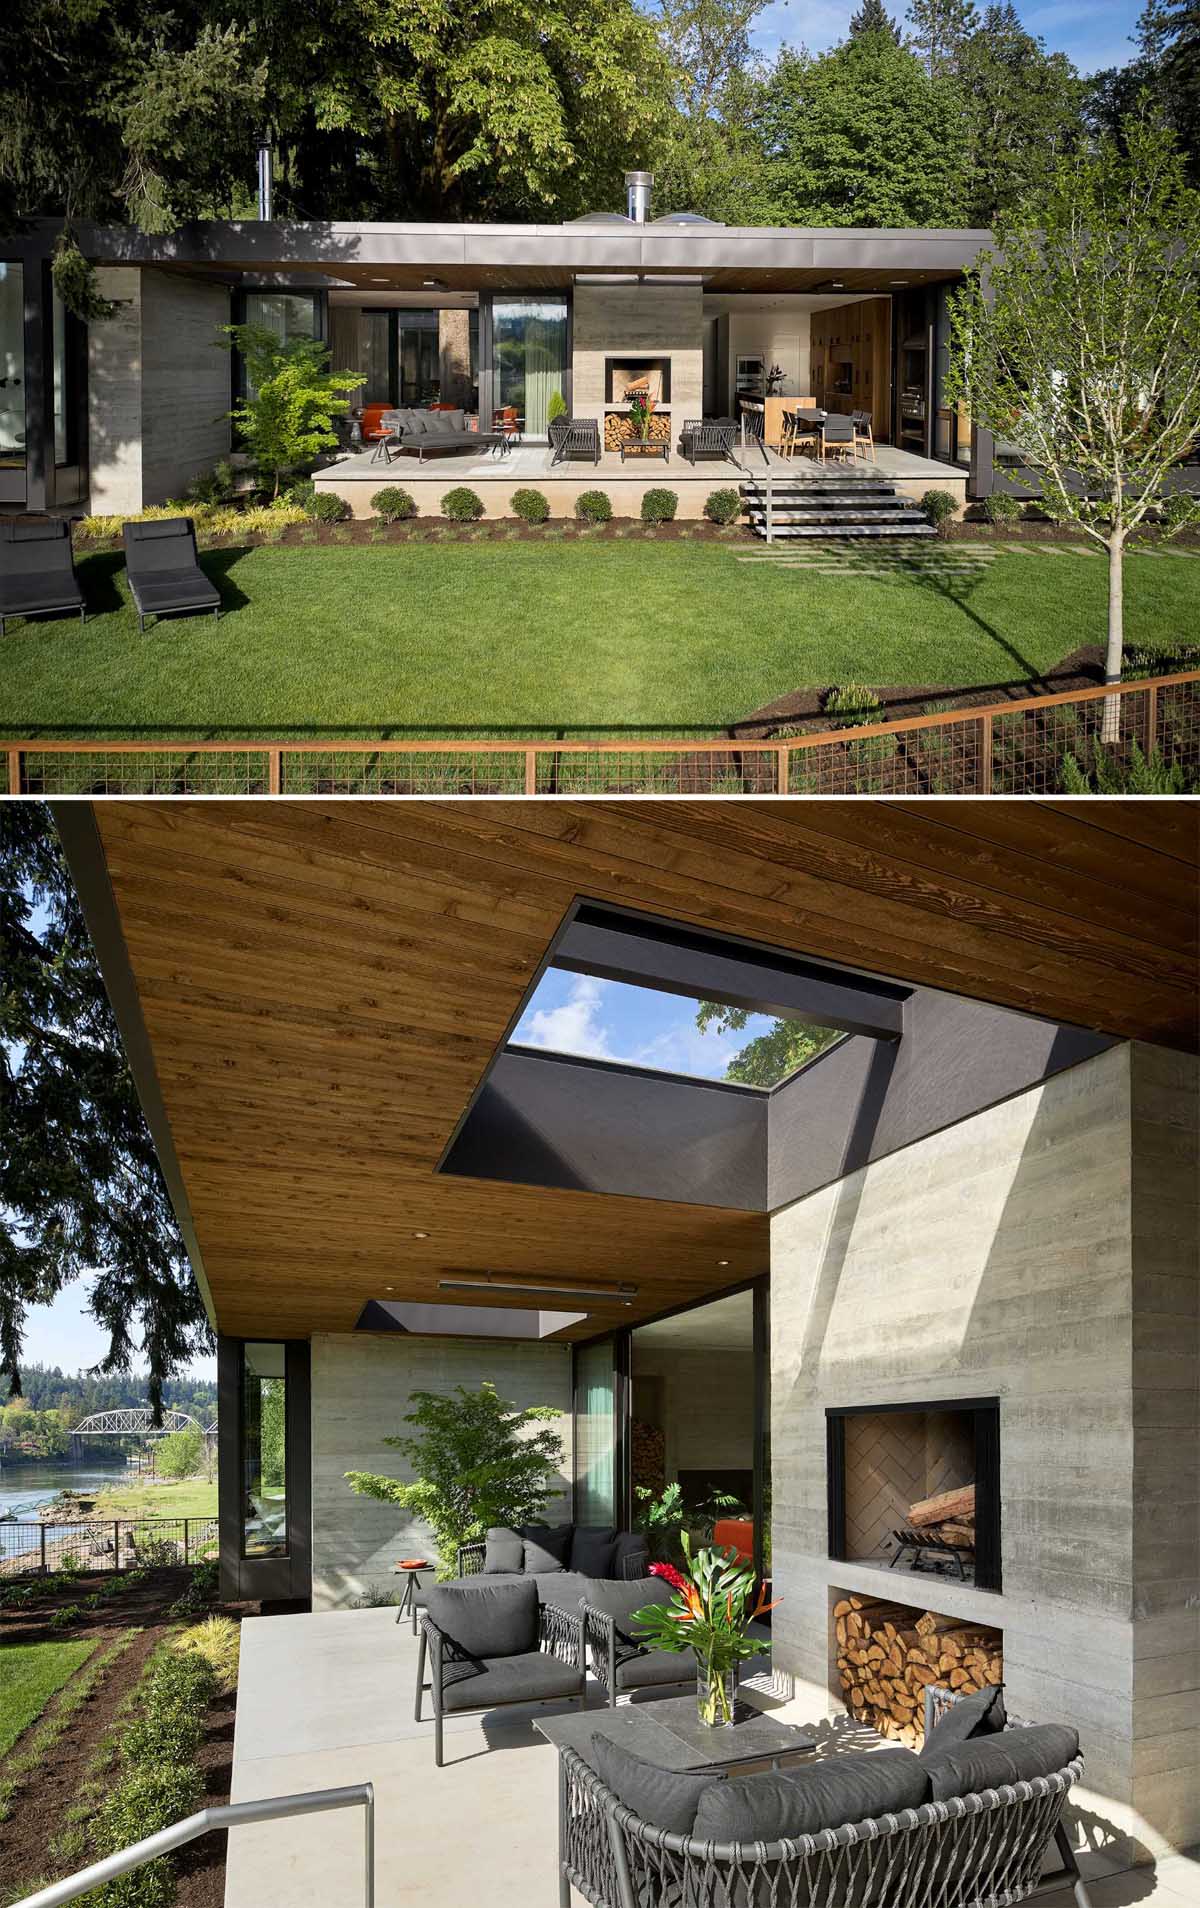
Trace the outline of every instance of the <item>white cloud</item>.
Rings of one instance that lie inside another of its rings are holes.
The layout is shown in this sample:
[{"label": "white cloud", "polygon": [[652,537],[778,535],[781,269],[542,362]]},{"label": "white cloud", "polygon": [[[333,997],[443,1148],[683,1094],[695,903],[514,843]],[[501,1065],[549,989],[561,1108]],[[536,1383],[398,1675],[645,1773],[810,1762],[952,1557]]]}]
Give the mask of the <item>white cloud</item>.
[{"label": "white cloud", "polygon": [[579,976],[574,981],[565,1001],[552,1009],[536,1009],[521,1021],[514,1038],[521,1044],[588,1057],[615,1060],[622,1057],[613,1052],[609,1040],[609,1032],[601,1020],[605,991],[610,984],[589,976]]}]

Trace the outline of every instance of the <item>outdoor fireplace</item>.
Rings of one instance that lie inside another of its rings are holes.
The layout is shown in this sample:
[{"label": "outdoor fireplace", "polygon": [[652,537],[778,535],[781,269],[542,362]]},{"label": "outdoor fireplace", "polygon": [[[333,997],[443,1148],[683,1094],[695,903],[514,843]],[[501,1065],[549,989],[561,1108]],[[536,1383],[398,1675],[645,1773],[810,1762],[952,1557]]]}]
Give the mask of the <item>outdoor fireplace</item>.
[{"label": "outdoor fireplace", "polygon": [[947,1578],[993,1592],[1001,1590],[999,1404],[995,1398],[831,1408],[826,1412],[829,1553],[832,1558],[888,1568],[895,1573]]},{"label": "outdoor fireplace", "polygon": [[669,404],[671,395],[671,360],[669,355],[649,356],[628,353],[605,357],[605,401],[608,406],[627,407],[637,397],[645,397],[655,406]]}]

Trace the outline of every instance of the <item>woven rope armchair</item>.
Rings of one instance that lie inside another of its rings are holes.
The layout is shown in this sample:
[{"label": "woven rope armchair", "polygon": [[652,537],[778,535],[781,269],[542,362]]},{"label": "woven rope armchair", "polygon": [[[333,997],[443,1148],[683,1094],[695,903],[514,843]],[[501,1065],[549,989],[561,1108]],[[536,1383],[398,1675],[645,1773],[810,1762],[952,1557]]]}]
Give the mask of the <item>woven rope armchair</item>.
[{"label": "woven rope armchair", "polygon": [[[435,1726],[435,1765],[443,1767],[443,1726],[445,1714],[485,1713],[514,1704],[567,1699],[586,1705],[586,1680],[581,1618],[547,1603],[538,1606],[538,1649],[496,1660],[510,1673],[496,1691],[487,1674],[453,1683],[446,1672],[454,1673],[455,1654],[451,1643],[427,1614],[421,1621],[413,1719],[420,1723],[427,1665]],[[538,1672],[541,1659],[549,1659],[560,1667],[562,1673],[549,1677]],[[495,1669],[496,1661],[490,1661],[487,1668]]]},{"label": "woven rope armchair", "polygon": [[[569,1908],[571,1886],[596,1908],[1013,1908],[1038,1888],[1043,1857],[1058,1828],[1066,1796],[1083,1771],[1080,1758],[1053,1775],[807,1836],[768,1844],[716,1844],[669,1833],[645,1822],[619,1801],[573,1749],[560,1753],[560,1904]],[[1078,1908],[1091,1908],[1083,1882],[1074,1881]]]}]

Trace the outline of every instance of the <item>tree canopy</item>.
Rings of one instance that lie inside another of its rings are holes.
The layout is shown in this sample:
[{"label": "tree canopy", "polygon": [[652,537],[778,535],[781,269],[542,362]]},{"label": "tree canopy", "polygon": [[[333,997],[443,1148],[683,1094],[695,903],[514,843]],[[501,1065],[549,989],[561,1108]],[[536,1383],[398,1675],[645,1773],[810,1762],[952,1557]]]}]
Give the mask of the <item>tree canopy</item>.
[{"label": "tree canopy", "polygon": [[[788,1019],[777,1019],[765,1033],[752,1038],[733,1055],[726,1068],[725,1078],[745,1084],[764,1086],[775,1085],[825,1049],[841,1036],[835,1031]],[[750,1011],[710,1002],[702,1002],[697,1010],[696,1025],[701,1032],[744,1032],[750,1019]]]},{"label": "tree canopy", "polygon": [[148,1403],[159,1412],[166,1378],[213,1346],[204,1308],[189,1267],[110,1004],[49,812],[37,803],[0,804],[0,1083],[4,1112],[0,1165],[0,1370],[19,1394],[21,1346],[29,1306],[48,1303],[73,1281],[90,1276],[89,1310],[110,1338],[102,1370],[129,1371],[138,1334],[148,1366]]}]

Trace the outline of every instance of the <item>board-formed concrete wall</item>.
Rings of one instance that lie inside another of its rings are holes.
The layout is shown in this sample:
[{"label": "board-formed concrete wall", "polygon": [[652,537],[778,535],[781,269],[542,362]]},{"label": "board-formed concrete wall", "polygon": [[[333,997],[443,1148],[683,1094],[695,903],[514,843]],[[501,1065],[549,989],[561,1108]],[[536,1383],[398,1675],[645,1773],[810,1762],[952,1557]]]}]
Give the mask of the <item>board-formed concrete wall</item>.
[{"label": "board-formed concrete wall", "polygon": [[[1194,1723],[1197,1683],[1194,1512],[1166,1534],[1142,1502],[1142,1491],[1187,1494],[1186,1464],[1171,1474],[1173,1445],[1196,1420],[1195,1233],[1184,1207],[1184,1162],[1194,1131],[1195,1066],[1178,1056],[1120,1046],[783,1208],[772,1219],[772,1430],[776,1664],[819,1706],[830,1704],[829,1600],[831,1586],[900,1598],[1002,1628],[1009,1703],[1015,1714],[1076,1725],[1088,1763],[1083,1809],[1096,1817],[1091,1836],[1124,1854],[1181,1845],[1200,1836],[1200,1772]],[[1002,1595],[828,1559],[824,1412],[826,1406],[992,1395],[1001,1398]]]},{"label": "board-formed concrete wall", "polygon": [[100,294],[118,303],[115,316],[88,326],[89,496],[93,513],[131,514],[180,494],[190,480],[208,470],[230,450],[230,357],[218,345],[222,325],[229,322],[230,294],[225,286],[161,272],[125,267],[100,267],[97,274]]},{"label": "board-formed concrete wall", "polygon": [[628,353],[631,357],[669,355],[671,360],[671,394],[669,402],[674,433],[685,419],[702,415],[703,321],[701,287],[626,285],[603,286],[575,285],[572,332],[573,381],[573,413],[603,421],[605,409],[605,359]]},{"label": "board-formed concrete wall", "polygon": [[343,1474],[356,1469],[412,1480],[400,1453],[382,1441],[408,1431],[402,1420],[414,1389],[450,1393],[460,1385],[473,1389],[488,1378],[504,1398],[519,1406],[550,1405],[564,1414],[555,1425],[566,1451],[560,1495],[547,1506],[548,1521],[566,1521],[570,1515],[571,1436],[569,1348],[561,1344],[351,1334],[317,1336],[312,1339],[311,1400],[312,1442],[313,1610],[345,1607],[370,1588],[396,1590],[393,1564],[402,1556],[431,1555],[429,1530],[400,1507],[353,1494]]}]

